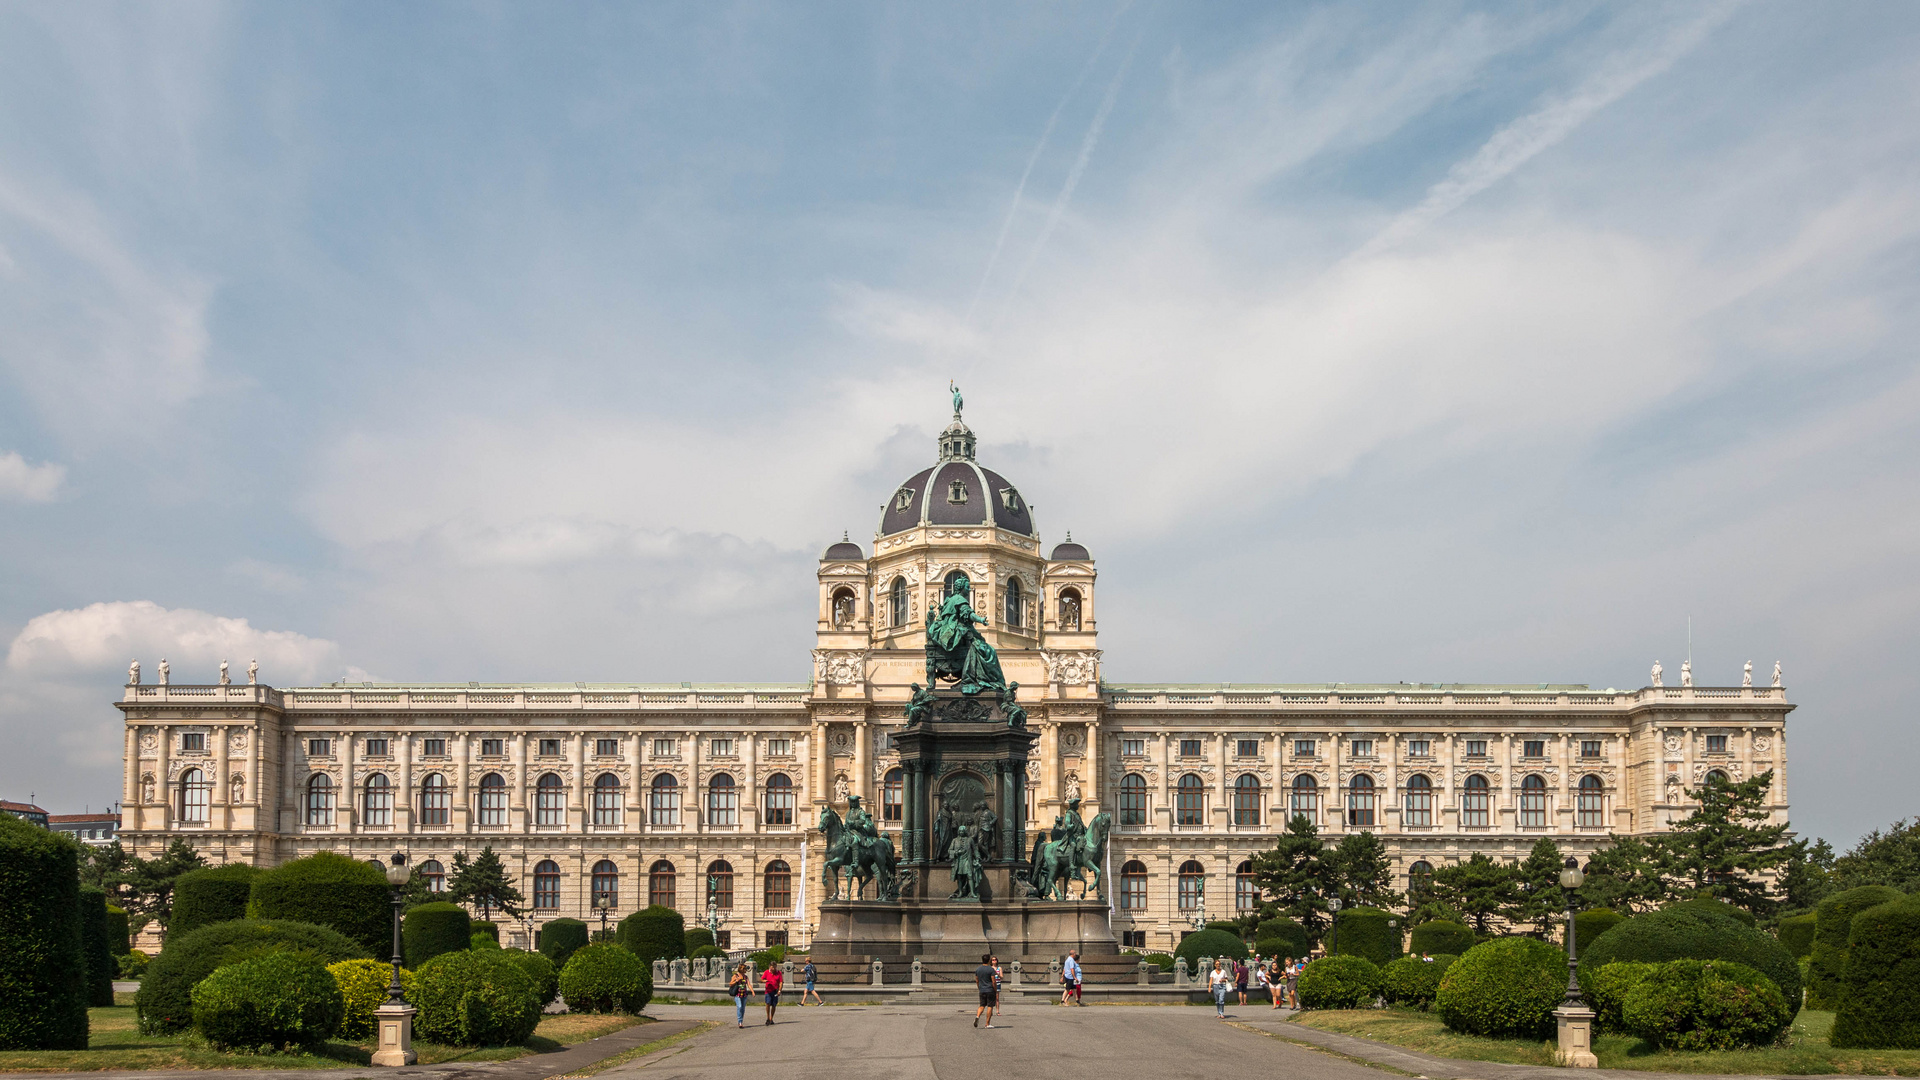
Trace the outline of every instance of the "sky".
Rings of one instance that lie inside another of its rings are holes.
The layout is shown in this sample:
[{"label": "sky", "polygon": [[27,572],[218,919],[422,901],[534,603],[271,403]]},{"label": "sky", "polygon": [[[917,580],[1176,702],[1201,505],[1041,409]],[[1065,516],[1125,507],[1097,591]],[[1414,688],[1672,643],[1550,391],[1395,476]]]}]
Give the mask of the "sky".
[{"label": "sky", "polygon": [[1910,812],[1911,670],[1920,628],[1920,7],[1902,3],[1446,4],[57,4],[0,1],[0,733],[0,795],[72,813],[119,796],[119,688],[132,657],[190,683],[258,657],[263,681],[804,681],[809,668],[817,556],[845,531],[869,546],[884,498],[932,457],[956,379],[985,463],[1020,485],[1049,544],[1069,531],[1099,560],[1105,676],[1114,682],[1533,681],[1636,688],[1691,655],[1703,686],[1785,667],[1794,827],[1840,845]]}]

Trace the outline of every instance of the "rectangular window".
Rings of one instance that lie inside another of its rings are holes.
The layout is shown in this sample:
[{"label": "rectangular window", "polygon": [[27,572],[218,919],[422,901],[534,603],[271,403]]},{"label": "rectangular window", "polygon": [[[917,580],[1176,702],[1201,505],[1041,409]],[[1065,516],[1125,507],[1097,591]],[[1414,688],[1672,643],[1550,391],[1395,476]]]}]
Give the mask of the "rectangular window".
[{"label": "rectangular window", "polygon": [[423,756],[430,757],[446,757],[446,740],[441,738],[430,738],[422,740]]},{"label": "rectangular window", "polygon": [[[788,945],[790,932],[782,930],[770,930],[765,933],[765,943],[768,948]],[[770,902],[769,908],[773,910],[787,910],[784,908],[773,908]]]},{"label": "rectangular window", "polygon": [[1483,740],[1476,740],[1470,739],[1465,742],[1465,754],[1471,758],[1484,758],[1487,754],[1487,742]]},{"label": "rectangular window", "polygon": [[366,743],[366,754],[370,757],[383,757],[388,756],[388,739],[368,739]]},{"label": "rectangular window", "polygon": [[734,740],[727,738],[716,738],[711,741],[711,753],[715,756],[730,756],[734,754]]},{"label": "rectangular window", "polygon": [[1545,744],[1543,740],[1524,740],[1523,745],[1523,756],[1529,758],[1540,758],[1545,757]]},{"label": "rectangular window", "polygon": [[1350,742],[1352,756],[1358,758],[1369,758],[1373,756],[1373,741],[1369,739],[1357,739]]},{"label": "rectangular window", "polygon": [[205,750],[205,733],[184,733],[181,738],[181,750],[188,752],[197,752]]},{"label": "rectangular window", "polygon": [[599,757],[614,757],[618,755],[618,739],[597,739],[595,743],[595,754]]},{"label": "rectangular window", "polygon": [[1297,739],[1294,743],[1294,757],[1299,758],[1311,758],[1315,756],[1316,742],[1311,739]]},{"label": "rectangular window", "polygon": [[1708,753],[1727,753],[1727,735],[1707,735],[1706,740],[1706,749]]},{"label": "rectangular window", "polygon": [[481,739],[481,756],[486,757],[495,757],[504,756],[504,744],[502,738]]},{"label": "rectangular window", "polygon": [[1239,739],[1237,743],[1236,755],[1241,758],[1254,758],[1259,756],[1259,741],[1255,739]]},{"label": "rectangular window", "polygon": [[1123,756],[1145,756],[1145,739],[1121,739],[1121,752]]},{"label": "rectangular window", "polygon": [[676,751],[676,744],[674,739],[654,739],[652,746],[652,757],[672,757]]},{"label": "rectangular window", "polygon": [[1146,931],[1122,931],[1122,947],[1126,949],[1141,950],[1146,949]]},{"label": "rectangular window", "polygon": [[1425,739],[1409,740],[1409,756],[1415,758],[1426,758],[1431,756],[1430,741]]},{"label": "rectangular window", "polygon": [[543,739],[538,740],[538,755],[544,757],[556,757],[561,755],[561,739]]},{"label": "rectangular window", "polygon": [[324,757],[330,755],[330,739],[318,738],[309,740],[307,744],[309,757]]},{"label": "rectangular window", "polygon": [[1201,747],[1201,741],[1197,739],[1180,739],[1178,753],[1180,757],[1200,757],[1202,752]]},{"label": "rectangular window", "polygon": [[768,739],[767,747],[769,756],[776,757],[787,757],[792,756],[792,740],[784,738]]},{"label": "rectangular window", "polygon": [[723,949],[730,949],[731,945],[731,931],[723,929],[716,932],[716,947]]},{"label": "rectangular window", "polygon": [[1580,745],[1580,754],[1581,758],[1596,759],[1601,757],[1601,742],[1597,740],[1583,740]]}]

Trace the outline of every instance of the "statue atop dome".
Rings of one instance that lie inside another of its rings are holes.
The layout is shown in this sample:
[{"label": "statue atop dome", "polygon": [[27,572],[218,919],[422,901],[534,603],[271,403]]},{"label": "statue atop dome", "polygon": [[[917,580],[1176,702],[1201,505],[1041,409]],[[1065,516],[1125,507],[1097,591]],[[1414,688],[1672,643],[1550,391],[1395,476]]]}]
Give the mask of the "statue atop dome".
[{"label": "statue atop dome", "polygon": [[958,388],[956,383],[950,381],[950,388],[954,413],[954,417],[957,422],[960,419],[964,403],[962,395]]}]

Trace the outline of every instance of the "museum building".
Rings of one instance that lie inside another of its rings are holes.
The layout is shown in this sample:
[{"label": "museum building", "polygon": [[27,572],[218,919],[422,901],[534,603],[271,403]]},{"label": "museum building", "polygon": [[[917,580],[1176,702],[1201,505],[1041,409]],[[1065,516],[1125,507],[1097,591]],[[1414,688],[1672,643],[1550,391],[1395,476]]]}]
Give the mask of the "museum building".
[{"label": "museum building", "polygon": [[1097,569],[1089,549],[1069,538],[1046,549],[1021,491],[975,459],[975,437],[956,410],[932,464],[889,495],[870,551],[843,539],[821,555],[811,680],[792,684],[346,684],[279,688],[255,682],[188,685],[130,680],[119,703],[126,722],[121,840],[146,855],[183,836],[213,860],[270,866],[324,849],[371,861],[403,849],[433,884],[443,886],[455,853],[490,845],[518,878],[528,912],[507,935],[523,943],[548,918],[617,919],[654,902],[704,922],[711,907],[731,948],[807,942],[824,889],[819,811],[859,794],[885,830],[900,830],[905,781],[890,743],[915,684],[925,681],[925,621],[953,577],[965,574],[992,644],[1039,740],[1028,766],[1027,821],[1043,826],[1077,796],[1086,814],[1113,813],[1107,872],[1114,934],[1125,948],[1168,949],[1201,918],[1224,918],[1255,903],[1249,863],[1299,813],[1330,838],[1369,829],[1385,839],[1400,884],[1477,852],[1517,861],[1543,836],[1582,856],[1616,834],[1656,833],[1691,810],[1685,792],[1716,772],[1735,781],[1772,769],[1775,821],[1787,820],[1786,697],[1776,670],[1773,686],[1664,686],[1596,691],[1584,685],[1350,684],[1147,685],[1108,681],[1099,644]]}]

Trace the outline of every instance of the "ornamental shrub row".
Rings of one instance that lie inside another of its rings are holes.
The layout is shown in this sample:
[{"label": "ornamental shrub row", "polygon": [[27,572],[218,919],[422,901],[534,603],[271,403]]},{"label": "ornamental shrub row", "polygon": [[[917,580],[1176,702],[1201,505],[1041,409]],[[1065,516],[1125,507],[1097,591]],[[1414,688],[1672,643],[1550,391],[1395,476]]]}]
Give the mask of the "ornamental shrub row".
[{"label": "ornamental shrub row", "polygon": [[1581,911],[1575,915],[1576,944],[1577,950],[1583,950],[1603,933],[1614,926],[1626,921],[1626,917],[1609,908],[1595,908]]},{"label": "ornamental shrub row", "polygon": [[1255,930],[1256,950],[1261,956],[1271,958],[1276,957],[1295,958],[1307,956],[1311,950],[1311,937],[1304,926],[1291,918],[1280,917],[1261,921]]},{"label": "ornamental shrub row", "polygon": [[0,911],[0,1049],[86,1049],[88,1041],[87,989],[78,870],[79,844],[64,836],[0,812]]},{"label": "ornamental shrub row", "polygon": [[458,905],[447,902],[430,902],[416,906],[407,911],[403,919],[402,939],[405,962],[408,967],[417,970],[429,960],[444,953],[467,950],[471,944],[470,918],[465,910]]},{"label": "ornamental shrub row", "polygon": [[1719,1051],[1770,1045],[1787,1029],[1793,1015],[1775,982],[1749,965],[1723,960],[1680,959],[1652,965],[1627,989],[1620,1009],[1626,1030],[1662,1049],[1682,1051]]},{"label": "ornamental shrub row", "polygon": [[1364,956],[1377,966],[1386,964],[1402,955],[1399,915],[1376,907],[1357,906],[1343,909],[1337,913],[1336,931],[1332,938],[1338,954]]},{"label": "ornamental shrub row", "polygon": [[1712,902],[1692,901],[1627,919],[1578,950],[1581,986],[1593,984],[1602,968],[1617,961],[1660,962],[1683,959],[1732,961],[1754,967],[1774,982],[1793,1013],[1798,1011],[1802,984],[1798,963],[1778,940],[1723,909],[1728,906]]},{"label": "ornamental shrub row", "polygon": [[1920,1048],[1920,893],[1859,911],[1852,918],[1840,1000],[1830,1037],[1831,1046],[1851,1048]]},{"label": "ornamental shrub row", "polygon": [[1461,956],[1476,945],[1478,940],[1470,927],[1447,920],[1431,920],[1414,927],[1411,933],[1410,951],[1415,954]]},{"label": "ornamental shrub row", "polygon": [[559,975],[559,990],[570,1012],[591,1013],[621,1012],[636,1015],[647,1005],[652,995],[651,966],[620,945],[611,943],[586,946],[575,952]]},{"label": "ornamental shrub row", "polygon": [[1552,1011],[1564,998],[1567,969],[1563,950],[1528,937],[1503,937],[1474,946],[1449,968],[1436,991],[1435,1008],[1448,1028],[1464,1033],[1492,1037],[1546,1038],[1554,1031]]},{"label": "ornamental shrub row", "polygon": [[1870,908],[1901,900],[1903,895],[1899,890],[1884,886],[1863,886],[1836,894],[1821,902],[1816,909],[1816,927],[1812,949],[1807,992],[1807,1005],[1817,1008],[1838,1010],[1844,1001],[1845,989],[1844,979],[1852,922],[1856,915]]},{"label": "ornamental shrub row", "polygon": [[542,1009],[557,998],[557,987],[558,969],[545,954],[513,948],[501,950],[509,961],[517,965],[531,980]]},{"label": "ornamental shrub row", "polygon": [[[356,1041],[372,1038],[375,1033],[374,1011],[387,1001],[393,972],[391,961],[365,959],[343,961],[327,965],[326,970],[335,980],[342,995],[344,1010],[339,1032],[342,1037]],[[419,982],[413,972],[403,967],[400,972],[402,989],[409,1002],[415,1001]]]},{"label": "ornamental shrub row", "polygon": [[1595,1030],[1610,1033],[1623,1033],[1627,1030],[1622,1014],[1626,995],[1658,965],[1633,961],[1616,961],[1602,966],[1591,980],[1583,977],[1581,983],[1583,995],[1595,1012]]},{"label": "ornamental shrub row", "polygon": [[685,956],[685,928],[683,916],[673,909],[660,905],[652,905],[625,917],[619,925],[617,941],[628,949],[650,968],[655,959],[671,960]]},{"label": "ornamental shrub row", "polygon": [[188,871],[176,879],[167,930],[172,936],[189,933],[204,926],[246,918],[254,881],[261,872],[256,866],[244,863],[230,863]]},{"label": "ornamental shrub row", "polygon": [[532,1033],[540,1018],[541,1006],[533,980],[507,952],[496,950],[447,952],[428,960],[416,973],[418,988],[416,1034],[422,1039],[454,1045],[512,1045],[524,1042]]},{"label": "ornamental shrub row", "polygon": [[89,1006],[111,1006],[113,1002],[113,983],[118,966],[109,936],[106,894],[100,887],[82,885],[79,891],[82,941],[87,997]]},{"label": "ornamental shrub row", "polygon": [[1387,1003],[1404,1005],[1424,1009],[1431,1007],[1444,974],[1459,957],[1447,953],[1428,956],[1408,955],[1392,961],[1382,970],[1381,995]]},{"label": "ornamental shrub row", "polygon": [[275,952],[215,969],[192,989],[192,1025],[214,1046],[225,1049],[248,1049],[265,1045],[279,1051],[290,1045],[312,1046],[325,1041],[339,1031],[345,1011],[343,995],[335,977],[315,957],[293,952]]},{"label": "ornamental shrub row", "polygon": [[553,919],[544,924],[540,932],[539,950],[550,959],[556,968],[563,969],[573,953],[589,943],[587,924],[579,920],[568,918]]},{"label": "ornamental shrub row", "polygon": [[332,927],[373,955],[390,954],[392,917],[389,886],[381,869],[334,852],[323,851],[258,874],[253,880],[247,911],[248,918],[291,920]]},{"label": "ornamental shrub row", "polygon": [[184,1030],[193,1023],[192,989],[202,980],[220,968],[276,952],[296,952],[309,955],[323,964],[370,957],[367,950],[332,928],[288,920],[249,919],[212,924],[181,936],[171,936],[159,956],[149,965],[135,1000],[140,1029],[146,1034],[169,1034]]},{"label": "ornamental shrub row", "polygon": [[1380,995],[1382,979],[1380,968],[1362,955],[1340,954],[1313,961],[1305,966],[1298,979],[1296,987],[1302,1009],[1354,1009],[1371,1007]]}]

